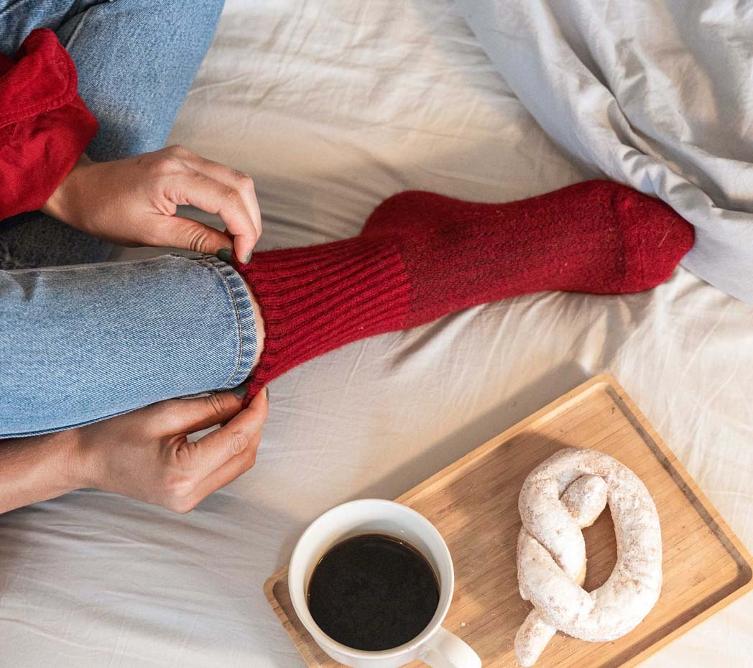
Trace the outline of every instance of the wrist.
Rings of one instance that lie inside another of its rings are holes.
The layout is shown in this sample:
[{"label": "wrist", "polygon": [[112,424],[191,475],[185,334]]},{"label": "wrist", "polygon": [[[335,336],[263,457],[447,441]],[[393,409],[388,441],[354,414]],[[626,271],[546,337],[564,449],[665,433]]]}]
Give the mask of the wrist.
[{"label": "wrist", "polygon": [[7,440],[0,442],[0,513],[57,497],[84,486],[84,479],[80,463],[76,456],[77,444],[76,430],[38,436]]},{"label": "wrist", "polygon": [[41,209],[42,212],[55,218],[63,222],[70,224],[76,219],[74,214],[77,188],[77,184],[83,171],[93,163],[85,154],[82,154],[77,162],[72,169],[58,186]]},{"label": "wrist", "polygon": [[94,454],[85,444],[82,434],[82,428],[74,428],[37,437],[40,447],[49,452],[49,456],[55,463],[48,467],[56,472],[56,481],[61,493],[66,493],[78,489],[94,486]]},{"label": "wrist", "polygon": [[53,453],[57,464],[55,468],[58,473],[58,484],[62,493],[80,489],[88,486],[88,477],[86,463],[80,438],[80,430],[75,428],[39,437],[45,441],[44,445]]},{"label": "wrist", "polygon": [[66,446],[68,450],[67,457],[69,464],[69,482],[75,489],[88,488],[101,489],[103,463],[101,455],[102,448],[98,447],[96,443],[92,443],[90,439],[86,437],[87,431],[85,427],[70,430],[70,434]]}]

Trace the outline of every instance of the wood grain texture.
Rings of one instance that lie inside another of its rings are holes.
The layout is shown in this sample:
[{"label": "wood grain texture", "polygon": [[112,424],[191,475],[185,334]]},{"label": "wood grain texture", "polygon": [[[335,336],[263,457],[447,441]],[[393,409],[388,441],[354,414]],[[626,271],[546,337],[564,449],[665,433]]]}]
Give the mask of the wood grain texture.
[{"label": "wood grain texture", "polygon": [[[656,503],[662,527],[664,583],[660,600],[645,620],[629,635],[611,643],[590,643],[557,634],[536,666],[632,666],[752,588],[751,554],[745,549],[642,414],[610,375],[601,375],[585,383],[442,470],[397,499],[426,516],[442,533],[454,558],[457,588],[445,626],[471,644],[488,667],[516,666],[512,639],[531,606],[520,599],[517,587],[515,557],[520,521],[516,503],[523,480],[536,465],[563,447],[593,448],[610,454],[631,468],[646,484]],[[308,666],[337,666],[315,644],[296,618],[287,593],[286,572],[284,568],[267,581],[264,592]],[[614,531],[608,511],[585,531],[588,561],[586,589],[592,589],[605,582],[616,560]]]}]

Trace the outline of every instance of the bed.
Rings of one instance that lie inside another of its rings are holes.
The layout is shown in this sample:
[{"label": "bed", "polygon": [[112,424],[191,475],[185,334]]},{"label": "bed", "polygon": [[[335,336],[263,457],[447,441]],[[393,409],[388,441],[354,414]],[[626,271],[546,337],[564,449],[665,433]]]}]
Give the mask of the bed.
[{"label": "bed", "polygon": [[[255,468],[184,517],[109,494],[82,491],[0,517],[0,666],[152,666],[295,667],[303,664],[264,598],[263,581],[286,561],[299,532],[324,509],[354,497],[393,497],[594,374],[610,370],[642,409],[746,545],[753,549],[753,309],[680,268],[669,282],[649,293],[616,298],[569,294],[538,294],[471,309],[417,329],[362,341],[307,363],[271,384],[271,414]],[[450,0],[373,0],[367,3],[342,0],[235,0],[227,3],[216,39],[177,122],[171,140],[254,174],[265,220],[264,248],[315,243],[354,235],[377,202],[404,188],[422,188],[469,199],[492,201],[526,197],[594,176],[577,168],[552,144],[503,82]],[[647,666],[753,665],[753,596],[738,601],[649,659]]]}]

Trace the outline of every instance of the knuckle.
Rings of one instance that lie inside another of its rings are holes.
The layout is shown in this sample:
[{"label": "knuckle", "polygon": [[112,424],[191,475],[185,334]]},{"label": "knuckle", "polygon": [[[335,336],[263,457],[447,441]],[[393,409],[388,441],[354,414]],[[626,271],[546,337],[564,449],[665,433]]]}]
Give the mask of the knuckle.
[{"label": "knuckle", "polygon": [[233,455],[234,456],[240,454],[248,447],[249,443],[247,437],[242,432],[236,431],[232,431],[227,435],[228,445]]},{"label": "knuckle", "polygon": [[173,512],[180,514],[185,514],[194,509],[197,504],[193,500],[186,498],[171,498],[165,503],[165,507]]},{"label": "knuckle", "polygon": [[166,155],[162,155],[157,157],[152,164],[152,170],[155,176],[162,177],[171,176],[181,172],[182,170],[182,165],[178,159]]},{"label": "knuckle", "polygon": [[194,482],[190,475],[183,473],[170,473],[165,475],[162,482],[163,490],[168,499],[175,500],[179,500],[188,498],[194,487]]},{"label": "knuckle", "polygon": [[269,405],[267,401],[263,402],[259,402],[259,405],[255,409],[256,414],[258,417],[258,421],[261,426],[266,422],[269,414]]},{"label": "knuckle", "polygon": [[261,436],[259,432],[251,441],[248,445],[248,453],[247,460],[248,469],[252,468],[255,464],[257,460],[258,450],[260,444]]},{"label": "knuckle", "polygon": [[253,178],[249,175],[245,174],[241,172],[237,172],[239,178],[238,179],[241,187],[253,192],[255,186]]},{"label": "knuckle", "polygon": [[240,205],[242,201],[239,191],[234,188],[230,186],[223,186],[221,194],[223,198],[228,201],[233,205],[236,206]]},{"label": "knuckle", "polygon": [[224,417],[225,412],[225,406],[224,401],[222,395],[218,394],[210,394],[207,398],[210,408],[214,415],[218,418]]},{"label": "knuckle", "polygon": [[201,172],[193,170],[190,174],[190,177],[194,185],[201,186],[205,186],[213,181],[206,175]]},{"label": "knuckle", "polygon": [[189,232],[187,243],[189,250],[196,252],[203,252],[208,245],[210,240],[210,234],[208,230],[202,226],[198,226]]},{"label": "knuckle", "polygon": [[192,153],[181,144],[175,144],[166,148],[165,151],[168,155],[171,155],[177,157],[184,157]]}]

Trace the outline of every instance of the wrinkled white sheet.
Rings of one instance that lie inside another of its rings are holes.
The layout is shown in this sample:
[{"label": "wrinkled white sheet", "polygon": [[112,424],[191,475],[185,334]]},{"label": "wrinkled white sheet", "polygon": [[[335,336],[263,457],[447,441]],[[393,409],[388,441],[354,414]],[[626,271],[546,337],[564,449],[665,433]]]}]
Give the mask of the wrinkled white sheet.
[{"label": "wrinkled white sheet", "polygon": [[[417,329],[360,342],[304,365],[271,384],[271,414],[256,468],[187,516],[179,516],[111,495],[85,491],[0,517],[0,667],[295,667],[303,665],[261,593],[264,579],[286,561],[299,533],[315,516],[336,503],[359,496],[393,497],[594,374],[611,369],[746,544],[753,548],[753,309],[680,269],[671,281],[650,293],[619,298],[563,294],[532,295],[470,310]],[[295,245],[352,236],[379,200],[403,188],[424,188],[480,200],[508,200],[547,191],[583,178],[546,137],[501,80],[449,0],[375,0],[365,3],[342,0],[228,2],[217,38],[177,124],[173,139],[255,175],[266,223],[264,246]],[[741,667],[753,664],[753,597],[747,597],[707,621],[648,660],[648,666]]]},{"label": "wrinkled white sheet", "polygon": [[753,4],[731,0],[630,0],[456,0],[475,33],[516,96],[556,142],[586,167],[665,200],[697,228],[697,242],[683,266],[729,293],[753,304],[753,92]]}]

